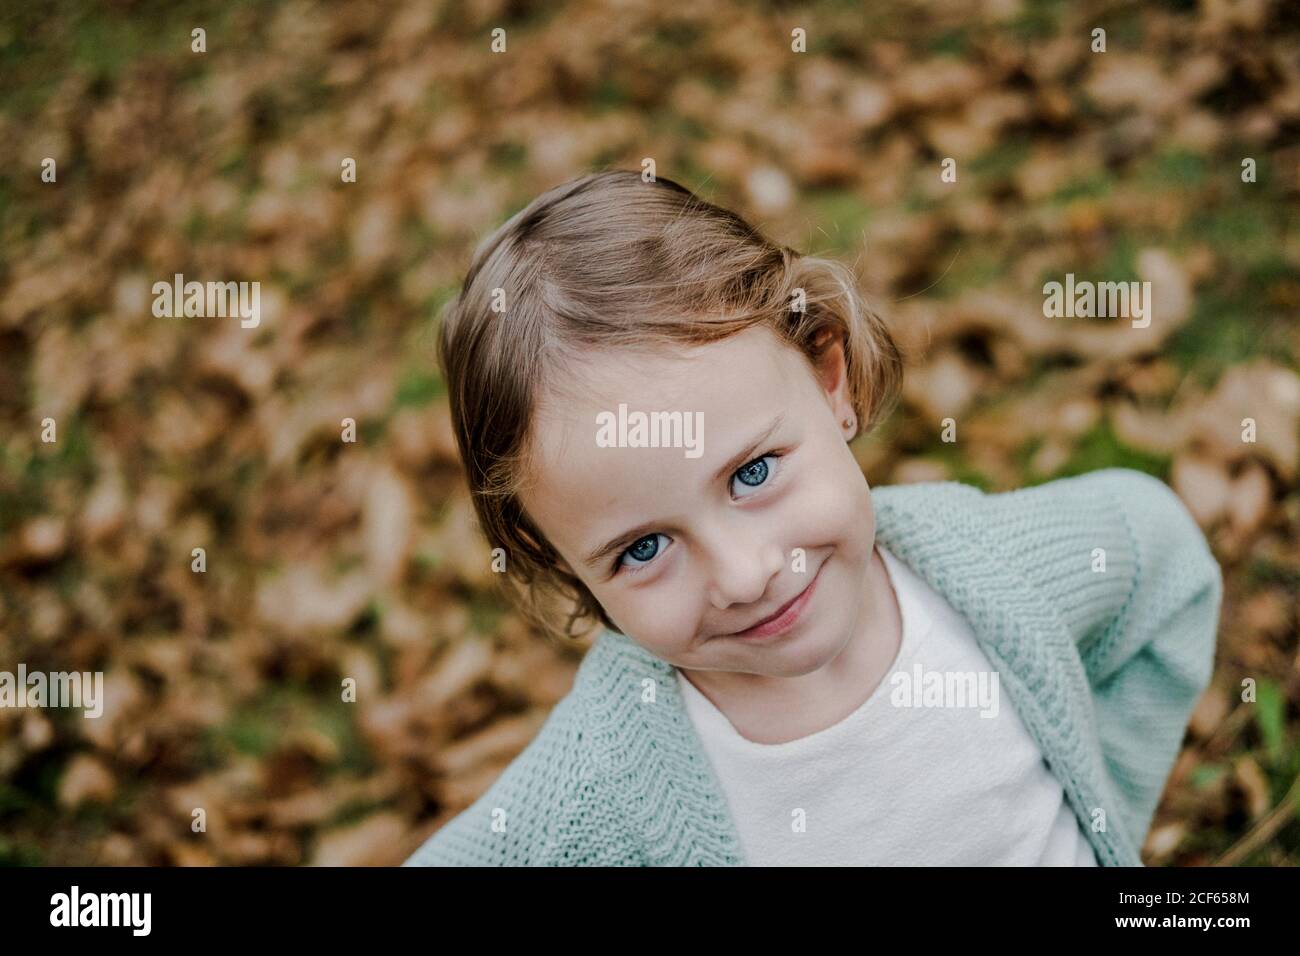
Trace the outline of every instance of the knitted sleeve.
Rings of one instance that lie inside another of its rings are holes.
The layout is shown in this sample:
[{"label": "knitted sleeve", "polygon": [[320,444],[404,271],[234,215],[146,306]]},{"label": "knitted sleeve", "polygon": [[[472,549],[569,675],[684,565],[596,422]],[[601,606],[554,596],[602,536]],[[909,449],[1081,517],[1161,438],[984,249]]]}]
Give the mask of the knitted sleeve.
[{"label": "knitted sleeve", "polygon": [[1173,491],[1156,479],[1138,471],[1114,469],[1099,475],[1132,542],[1134,569],[1132,585],[1114,618],[1083,657],[1092,684],[1099,728],[1110,772],[1130,802],[1126,814],[1137,845],[1141,846],[1178,753],[1190,715],[1212,672],[1223,590],[1221,571],[1194,519]]}]

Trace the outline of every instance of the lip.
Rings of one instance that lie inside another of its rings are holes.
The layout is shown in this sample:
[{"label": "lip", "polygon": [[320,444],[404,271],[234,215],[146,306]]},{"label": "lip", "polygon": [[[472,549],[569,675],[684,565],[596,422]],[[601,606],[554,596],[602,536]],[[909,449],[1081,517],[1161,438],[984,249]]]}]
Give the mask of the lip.
[{"label": "lip", "polygon": [[767,618],[744,630],[722,636],[746,640],[753,640],[778,635],[792,628],[802,615],[813,594],[822,569],[820,566],[812,580],[801,592]]}]

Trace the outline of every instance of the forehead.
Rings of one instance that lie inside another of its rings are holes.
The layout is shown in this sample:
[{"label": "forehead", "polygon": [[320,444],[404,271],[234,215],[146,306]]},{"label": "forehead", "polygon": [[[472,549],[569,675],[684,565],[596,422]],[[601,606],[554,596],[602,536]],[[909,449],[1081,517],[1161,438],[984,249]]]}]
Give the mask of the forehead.
[{"label": "forehead", "polygon": [[[723,340],[696,347],[638,352],[603,353],[566,370],[566,382],[540,401],[533,425],[533,467],[523,498],[526,508],[565,556],[573,559],[575,549],[595,543],[589,539],[607,530],[611,537],[644,520],[683,514],[684,505],[707,485],[715,471],[803,393],[815,387],[811,372],[801,354],[764,327],[753,327]],[[620,404],[630,413],[676,412],[702,425],[701,455],[689,458],[682,447],[602,447],[598,440],[600,416],[618,417]]]}]

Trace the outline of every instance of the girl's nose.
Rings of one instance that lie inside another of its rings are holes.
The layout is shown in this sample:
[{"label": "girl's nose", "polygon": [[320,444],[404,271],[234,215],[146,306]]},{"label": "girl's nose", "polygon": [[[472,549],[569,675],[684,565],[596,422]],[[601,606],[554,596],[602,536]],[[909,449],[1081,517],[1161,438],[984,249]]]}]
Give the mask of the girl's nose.
[{"label": "girl's nose", "polygon": [[733,531],[722,535],[709,549],[709,601],[718,610],[761,602],[783,565],[783,551],[779,545],[739,535]]}]

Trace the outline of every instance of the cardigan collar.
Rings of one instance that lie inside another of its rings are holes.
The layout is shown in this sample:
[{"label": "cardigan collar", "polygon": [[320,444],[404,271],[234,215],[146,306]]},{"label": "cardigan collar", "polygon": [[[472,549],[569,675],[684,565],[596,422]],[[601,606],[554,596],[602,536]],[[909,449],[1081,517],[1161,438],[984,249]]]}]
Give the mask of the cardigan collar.
[{"label": "cardigan collar", "polygon": [[[969,622],[981,646],[1000,675],[1000,683],[1064,789],[1067,799],[1103,865],[1141,865],[1138,851],[1117,819],[1098,832],[1092,825],[1094,809],[1120,807],[1100,749],[1089,683],[1073,639],[1055,609],[1017,573],[1013,545],[969,517],[981,494],[968,486],[948,482],[873,488],[877,540],[937,590]],[[638,805],[625,808],[643,839],[652,865],[746,865],[738,835],[718,782],[685,707],[673,668],[624,635],[606,629],[584,658],[577,680],[595,711],[590,718],[609,744],[596,759],[646,797]]]}]

